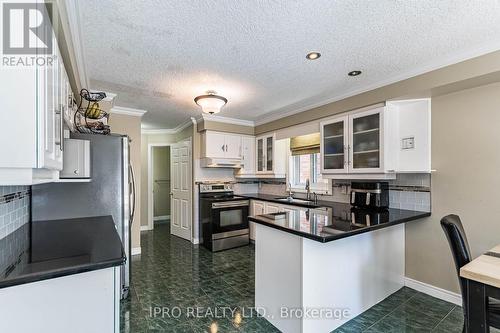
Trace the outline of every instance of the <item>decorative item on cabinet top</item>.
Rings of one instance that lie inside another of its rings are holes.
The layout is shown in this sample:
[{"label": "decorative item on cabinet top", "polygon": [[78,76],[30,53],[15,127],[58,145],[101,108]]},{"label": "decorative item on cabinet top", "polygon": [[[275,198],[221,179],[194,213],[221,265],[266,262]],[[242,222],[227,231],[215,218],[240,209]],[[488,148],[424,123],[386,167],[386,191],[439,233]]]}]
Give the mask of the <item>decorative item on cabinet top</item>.
[{"label": "decorative item on cabinet top", "polygon": [[108,124],[109,114],[100,108],[99,102],[105,98],[106,98],[106,93],[102,92],[91,92],[86,89],[82,89],[80,92],[81,99],[78,107],[74,114],[74,125],[77,132],[91,134],[97,134],[108,135],[110,132],[110,127]]}]

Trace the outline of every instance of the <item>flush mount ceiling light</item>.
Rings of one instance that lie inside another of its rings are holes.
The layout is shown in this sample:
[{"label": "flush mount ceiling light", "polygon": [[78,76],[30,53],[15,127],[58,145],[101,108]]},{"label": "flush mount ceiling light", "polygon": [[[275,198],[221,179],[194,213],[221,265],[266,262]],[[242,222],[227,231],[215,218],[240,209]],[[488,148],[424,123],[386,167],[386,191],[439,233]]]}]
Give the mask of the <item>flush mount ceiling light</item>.
[{"label": "flush mount ceiling light", "polygon": [[359,70],[355,70],[350,72],[347,74],[350,76],[357,76],[361,74],[362,72]]},{"label": "flush mount ceiling light", "polygon": [[220,112],[222,107],[227,103],[227,99],[221,96],[217,95],[214,91],[209,91],[206,95],[202,95],[198,96],[194,99],[194,102],[201,107],[203,112],[209,114],[215,114]]},{"label": "flush mount ceiling light", "polygon": [[322,56],[321,55],[319,52],[311,52],[307,54],[306,57],[309,60],[315,60]]}]

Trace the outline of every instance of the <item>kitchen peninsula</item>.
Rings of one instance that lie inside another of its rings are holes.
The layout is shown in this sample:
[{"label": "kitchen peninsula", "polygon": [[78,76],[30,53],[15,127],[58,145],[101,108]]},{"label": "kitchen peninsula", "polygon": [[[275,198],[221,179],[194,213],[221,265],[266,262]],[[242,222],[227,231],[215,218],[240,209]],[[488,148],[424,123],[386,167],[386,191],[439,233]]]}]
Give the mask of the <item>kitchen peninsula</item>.
[{"label": "kitchen peninsula", "polygon": [[[256,223],[255,272],[255,307],[275,326],[283,332],[330,332],[403,287],[405,264],[405,244],[404,223],[422,218],[430,215],[430,213],[395,209],[376,211],[351,210],[348,204],[336,204],[331,207],[300,210],[293,212],[252,216],[248,219]],[[339,215],[338,211],[349,211],[352,213]]]}]

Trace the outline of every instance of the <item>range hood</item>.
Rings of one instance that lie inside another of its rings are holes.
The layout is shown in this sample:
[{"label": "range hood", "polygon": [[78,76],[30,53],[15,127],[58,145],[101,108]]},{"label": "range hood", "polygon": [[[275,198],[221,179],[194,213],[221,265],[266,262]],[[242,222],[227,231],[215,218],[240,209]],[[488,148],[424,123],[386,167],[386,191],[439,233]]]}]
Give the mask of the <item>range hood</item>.
[{"label": "range hood", "polygon": [[241,159],[219,158],[205,158],[201,159],[201,167],[212,168],[233,168],[238,169],[242,167],[241,163]]}]

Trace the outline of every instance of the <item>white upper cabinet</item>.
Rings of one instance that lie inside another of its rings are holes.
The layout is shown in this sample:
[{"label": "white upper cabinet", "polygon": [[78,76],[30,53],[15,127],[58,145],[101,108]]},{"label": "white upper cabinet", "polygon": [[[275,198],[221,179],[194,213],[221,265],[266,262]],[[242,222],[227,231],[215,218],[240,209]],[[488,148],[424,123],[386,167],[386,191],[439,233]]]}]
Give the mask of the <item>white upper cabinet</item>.
[{"label": "white upper cabinet", "polygon": [[289,149],[287,140],[276,140],[275,133],[272,134],[260,136],[256,138],[256,162],[255,166],[256,170],[256,175],[267,175],[276,178],[283,178],[286,176],[287,156],[287,149]]},{"label": "white upper cabinet", "polygon": [[[0,135],[0,185],[29,185],[57,180],[63,165],[63,113],[68,112],[68,102],[72,97],[71,91],[55,35],[52,33],[53,54],[49,55],[36,54],[36,57],[51,58],[43,63],[39,60],[33,66],[0,66],[0,122],[4,125]],[[45,9],[44,4],[40,8]]]},{"label": "white upper cabinet", "polygon": [[207,131],[201,135],[202,139],[202,157],[221,158],[225,158],[225,134],[221,133]]},{"label": "white upper cabinet", "polygon": [[201,134],[201,157],[204,158],[241,159],[242,153],[241,148],[241,144],[242,140],[240,135],[231,134],[219,132],[210,131],[206,131]]},{"label": "white upper cabinet", "polygon": [[386,106],[358,112],[355,111],[321,122],[320,126],[321,134],[321,173],[329,178],[395,178],[396,172],[430,172],[430,99],[425,99],[387,102]]},{"label": "white upper cabinet", "polygon": [[242,154],[241,159],[241,168],[236,173],[237,176],[250,176],[255,175],[255,137],[251,136],[242,136],[241,140],[242,140],[241,148]]},{"label": "white upper cabinet", "polygon": [[225,157],[228,158],[241,159],[242,157],[242,137],[239,135],[226,134],[225,137]]}]

